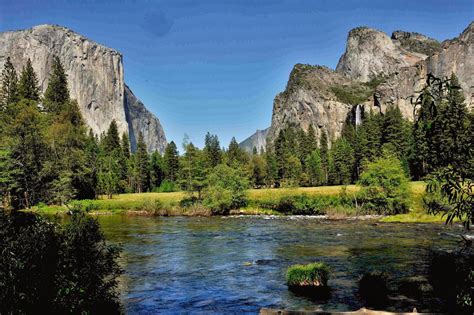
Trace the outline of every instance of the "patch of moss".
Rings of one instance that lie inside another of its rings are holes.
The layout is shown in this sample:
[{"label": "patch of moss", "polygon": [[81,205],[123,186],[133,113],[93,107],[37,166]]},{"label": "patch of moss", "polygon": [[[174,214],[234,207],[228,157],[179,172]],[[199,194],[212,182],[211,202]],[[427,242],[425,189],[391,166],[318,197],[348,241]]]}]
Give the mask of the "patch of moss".
[{"label": "patch of moss", "polygon": [[329,278],[330,269],[325,263],[321,262],[318,262],[305,265],[293,265],[288,268],[286,277],[288,286],[316,286],[314,287],[322,286],[326,286]]}]

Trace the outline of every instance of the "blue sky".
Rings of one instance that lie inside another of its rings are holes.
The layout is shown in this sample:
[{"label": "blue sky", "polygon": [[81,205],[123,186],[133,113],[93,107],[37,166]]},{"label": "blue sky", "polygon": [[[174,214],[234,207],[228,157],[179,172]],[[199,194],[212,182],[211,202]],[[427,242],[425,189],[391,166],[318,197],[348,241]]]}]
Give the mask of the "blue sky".
[{"label": "blue sky", "polygon": [[95,41],[118,50],[124,55],[125,80],[134,92],[161,121],[168,139],[181,143],[185,132],[193,142],[201,146],[206,132],[218,134],[222,144],[227,146],[232,136],[241,141],[258,129],[270,126],[273,100],[276,94],[284,89],[290,72],[295,63],[321,64],[334,68],[344,50],[348,31],[354,27],[365,25],[390,33],[398,29],[419,32],[440,40],[455,37],[474,19],[474,1],[404,1],[254,0],[167,0],[159,1],[131,0],[127,1],[87,0],[26,1],[20,0],[0,0],[0,31],[26,28],[46,23],[63,25]]}]

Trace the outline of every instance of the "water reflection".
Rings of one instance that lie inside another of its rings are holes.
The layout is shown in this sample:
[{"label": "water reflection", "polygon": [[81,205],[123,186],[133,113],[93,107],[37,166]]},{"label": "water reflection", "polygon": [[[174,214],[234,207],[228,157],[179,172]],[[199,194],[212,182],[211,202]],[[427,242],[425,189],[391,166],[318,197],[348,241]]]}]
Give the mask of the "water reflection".
[{"label": "water reflection", "polygon": [[[456,240],[451,234],[460,228],[440,225],[394,224],[375,224],[370,222],[348,221],[332,221],[304,218],[278,218],[270,219],[262,217],[162,218],[112,216],[99,218],[109,240],[123,244],[124,252],[123,261],[126,272],[123,290],[123,298],[129,313],[202,311],[207,312],[258,312],[261,307],[314,310],[353,310],[363,306],[357,295],[357,278],[371,268],[389,272],[394,280],[389,284],[395,288],[402,278],[425,273],[427,265],[423,262],[431,248],[447,248],[455,246]],[[322,260],[332,266],[331,295],[327,301],[311,300],[289,292],[285,283],[285,271],[287,266],[294,263],[304,263]],[[406,311],[416,307],[420,311],[436,311],[440,309],[439,300],[410,300],[402,296],[393,296],[389,301],[386,309]]]}]

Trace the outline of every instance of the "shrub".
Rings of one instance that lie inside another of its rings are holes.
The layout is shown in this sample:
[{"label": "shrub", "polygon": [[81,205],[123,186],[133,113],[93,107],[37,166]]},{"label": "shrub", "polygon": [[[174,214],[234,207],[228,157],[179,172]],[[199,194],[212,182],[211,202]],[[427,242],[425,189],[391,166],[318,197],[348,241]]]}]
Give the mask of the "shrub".
[{"label": "shrub", "polygon": [[161,184],[159,188],[158,188],[156,192],[173,192],[178,191],[178,189],[177,185],[173,182],[168,180],[164,180]]},{"label": "shrub", "polygon": [[364,301],[365,301],[367,306],[382,306],[386,302],[388,294],[388,275],[385,273],[376,271],[372,271],[364,274],[359,280],[359,294]]},{"label": "shrub", "polygon": [[180,207],[184,208],[188,208],[193,206],[199,203],[200,201],[198,197],[196,196],[189,196],[191,197],[186,197],[181,200],[180,201],[179,203]]},{"label": "shrub", "polygon": [[226,165],[223,164],[216,166],[208,178],[208,186],[203,193],[203,204],[207,207],[212,210],[213,214],[228,214],[230,210],[237,209],[246,205],[247,203],[246,189],[248,188],[248,181],[238,169],[234,169]]},{"label": "shrub", "polygon": [[162,201],[157,199],[155,200],[144,200],[144,202],[134,208],[134,210],[145,211],[149,213],[155,213],[160,211],[163,210],[164,206]]},{"label": "shrub", "polygon": [[121,311],[117,291],[117,278],[122,271],[117,262],[119,251],[117,247],[106,244],[98,222],[81,211],[73,211],[70,223],[65,226],[54,224],[39,216],[23,212],[8,214],[0,210],[0,281],[0,306],[5,314],[16,313],[117,313]]},{"label": "shrub", "polygon": [[327,286],[330,270],[328,266],[324,263],[319,262],[303,265],[293,265],[288,268],[286,276],[288,286],[292,287],[295,286]]},{"label": "shrub", "polygon": [[278,199],[261,201],[257,202],[257,206],[262,208],[271,209],[285,214],[302,215],[321,215],[326,213],[329,208],[344,207],[352,207],[352,200],[348,198],[344,199],[338,196],[310,196],[303,194],[304,195],[283,196]]},{"label": "shrub", "polygon": [[403,169],[402,164],[395,156],[386,153],[385,155],[368,164],[360,177],[358,184],[361,188],[357,196],[364,209],[371,212],[388,215],[408,212],[408,201],[409,181]]},{"label": "shrub", "polygon": [[297,215],[311,215],[324,214],[323,209],[325,205],[323,198],[312,198],[305,195],[300,195],[298,196],[290,196],[282,197],[279,201],[275,210],[284,213],[289,213]]}]

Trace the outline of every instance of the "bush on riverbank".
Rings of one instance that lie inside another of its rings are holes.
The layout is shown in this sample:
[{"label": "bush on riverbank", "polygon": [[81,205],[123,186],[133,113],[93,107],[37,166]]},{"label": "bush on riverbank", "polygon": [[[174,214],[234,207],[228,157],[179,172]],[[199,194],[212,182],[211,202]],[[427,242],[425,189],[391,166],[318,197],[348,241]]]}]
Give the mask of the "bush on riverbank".
[{"label": "bush on riverbank", "polygon": [[220,215],[224,214],[228,214],[230,210],[243,207],[248,203],[247,196],[248,180],[241,174],[239,170],[230,167],[224,164],[216,166],[208,178],[208,186],[203,192],[203,205],[212,211],[212,213]]},{"label": "bush on riverbank", "polygon": [[367,212],[388,215],[393,215],[407,212],[409,208],[409,181],[406,175],[401,162],[392,154],[388,153],[372,162],[367,164],[365,171],[361,175],[358,183],[361,187],[357,197],[358,201],[363,209]]},{"label": "bush on riverbank", "polygon": [[353,206],[351,203],[339,196],[311,196],[304,194],[303,195],[285,196],[277,198],[258,201],[253,201],[252,205],[260,208],[273,210],[283,214],[300,215],[324,215],[329,209],[333,209],[341,207],[345,207],[349,208]]},{"label": "bush on riverbank", "polygon": [[288,268],[286,276],[288,287],[326,287],[329,279],[330,268],[324,263],[320,262],[303,265],[293,265]]},{"label": "bush on riverbank", "polygon": [[103,313],[120,313],[121,309],[117,291],[117,279],[122,271],[117,262],[119,248],[105,244],[105,239],[96,220],[81,212],[73,211],[70,223],[63,226],[53,223],[39,216],[28,213],[14,213],[10,214],[0,211],[0,301],[2,312],[9,313]]}]

